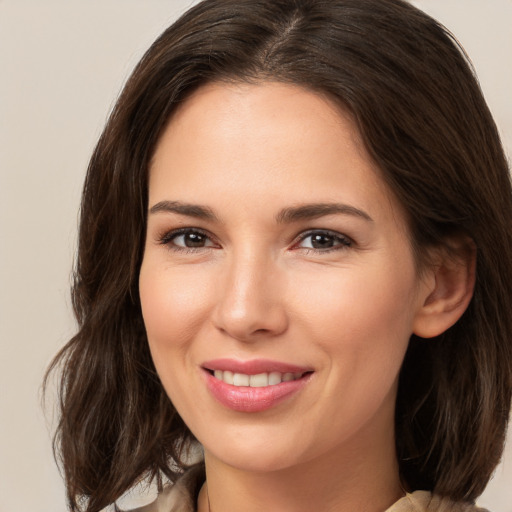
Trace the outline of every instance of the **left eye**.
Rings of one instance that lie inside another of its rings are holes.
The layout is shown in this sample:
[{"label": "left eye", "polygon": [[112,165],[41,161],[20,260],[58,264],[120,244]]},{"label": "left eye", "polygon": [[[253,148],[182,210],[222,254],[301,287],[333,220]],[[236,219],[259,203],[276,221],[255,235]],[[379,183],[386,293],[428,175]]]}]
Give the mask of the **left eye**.
[{"label": "left eye", "polygon": [[326,250],[347,247],[351,246],[351,240],[345,236],[338,233],[327,231],[315,231],[303,235],[296,247],[318,250]]},{"label": "left eye", "polygon": [[207,234],[193,229],[185,229],[166,234],[160,241],[162,244],[166,245],[171,244],[176,250],[181,249],[188,249],[212,247],[216,245]]}]

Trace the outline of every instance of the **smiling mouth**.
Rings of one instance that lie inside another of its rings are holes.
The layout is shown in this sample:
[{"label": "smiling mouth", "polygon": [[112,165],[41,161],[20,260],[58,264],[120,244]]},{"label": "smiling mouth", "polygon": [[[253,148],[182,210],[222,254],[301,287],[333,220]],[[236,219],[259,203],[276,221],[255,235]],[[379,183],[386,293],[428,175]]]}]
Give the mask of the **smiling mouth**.
[{"label": "smiling mouth", "polygon": [[214,398],[224,406],[236,412],[253,413],[266,411],[290,399],[299,393],[311,380],[314,370],[310,368],[302,368],[298,366],[280,362],[261,359],[243,362],[231,359],[219,359],[205,363],[202,367],[206,385]]},{"label": "smiling mouth", "polygon": [[237,373],[226,370],[208,370],[209,373],[219,380],[229,385],[240,387],[249,387],[258,388],[278,385],[284,382],[289,382],[297,380],[313,372],[288,372],[284,373],[275,371],[266,373],[252,374]]}]

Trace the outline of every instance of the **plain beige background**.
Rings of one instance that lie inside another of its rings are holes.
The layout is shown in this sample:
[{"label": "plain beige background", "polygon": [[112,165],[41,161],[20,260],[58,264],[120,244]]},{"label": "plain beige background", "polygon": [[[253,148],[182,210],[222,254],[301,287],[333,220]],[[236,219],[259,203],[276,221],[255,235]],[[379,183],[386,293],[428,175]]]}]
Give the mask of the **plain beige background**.
[{"label": "plain beige background", "polygon": [[[0,512],[65,512],[63,486],[52,458],[50,445],[51,413],[45,420],[40,405],[40,386],[44,370],[53,355],[74,331],[68,291],[75,241],[80,191],[88,158],[114,100],[134,64],[157,35],[194,1],[183,0],[0,0]],[[509,155],[512,147],[512,0],[419,0],[414,2],[448,26],[465,46],[475,65],[485,94],[499,126]],[[512,512],[512,439],[504,461],[480,502],[495,512]]]}]

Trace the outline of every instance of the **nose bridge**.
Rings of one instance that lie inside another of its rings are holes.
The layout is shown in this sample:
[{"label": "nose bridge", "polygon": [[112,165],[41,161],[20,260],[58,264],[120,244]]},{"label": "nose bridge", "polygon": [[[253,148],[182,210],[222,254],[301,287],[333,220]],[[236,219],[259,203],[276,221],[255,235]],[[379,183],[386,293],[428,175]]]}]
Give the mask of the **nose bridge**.
[{"label": "nose bridge", "polygon": [[269,252],[260,247],[256,248],[249,243],[244,246],[232,251],[226,259],[219,290],[219,300],[217,305],[216,320],[217,327],[233,337],[243,341],[250,341],[262,335],[274,336],[283,332],[286,328],[287,322],[283,300],[283,278],[275,260]]}]

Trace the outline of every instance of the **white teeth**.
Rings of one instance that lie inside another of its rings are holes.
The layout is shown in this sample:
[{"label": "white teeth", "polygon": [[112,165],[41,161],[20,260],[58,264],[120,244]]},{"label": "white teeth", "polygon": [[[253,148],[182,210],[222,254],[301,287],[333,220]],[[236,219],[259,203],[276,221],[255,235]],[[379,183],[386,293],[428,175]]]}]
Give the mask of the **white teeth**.
[{"label": "white teeth", "polygon": [[250,378],[249,375],[241,374],[236,372],[233,376],[233,385],[238,386],[249,386],[250,382]]},{"label": "white teeth", "polygon": [[[233,385],[234,383],[234,376],[233,372],[229,371],[214,370],[214,375],[217,379],[222,380],[227,383]],[[240,386],[243,385],[249,385],[248,383],[246,384],[235,384]],[[239,375],[243,377],[244,376],[240,374],[236,374]],[[240,381],[239,379],[237,382]],[[241,381],[244,382],[246,381]]]},{"label": "white teeth", "polygon": [[234,381],[234,376],[233,372],[229,371],[225,371],[224,370],[223,375],[221,378],[225,383],[233,385]]},{"label": "white teeth", "polygon": [[250,376],[249,383],[250,387],[263,387],[268,386],[269,378],[268,379],[268,374],[264,373],[260,374]]},{"label": "white teeth", "polygon": [[282,382],[282,374],[278,372],[270,372],[268,376],[268,384],[270,385],[274,385],[278,384]]},{"label": "white teeth", "polygon": [[289,372],[285,373],[276,372],[264,373],[253,375],[249,375],[228,371],[214,370],[214,377],[228,384],[236,386],[265,387],[279,384],[282,382],[286,382],[296,380],[302,377],[303,373],[299,372],[293,373]]}]

